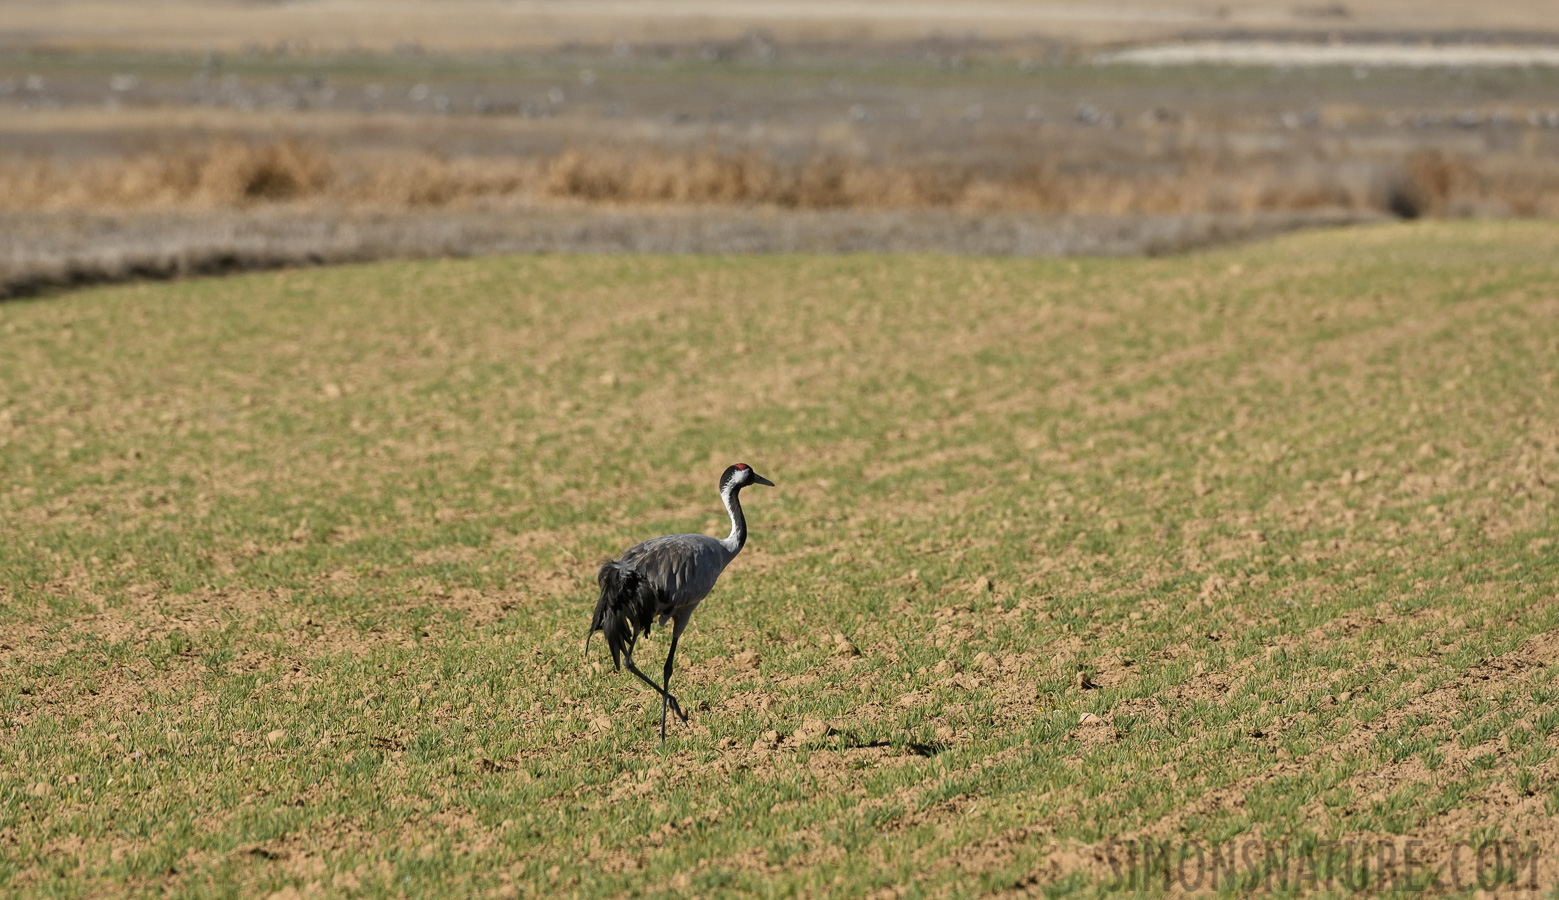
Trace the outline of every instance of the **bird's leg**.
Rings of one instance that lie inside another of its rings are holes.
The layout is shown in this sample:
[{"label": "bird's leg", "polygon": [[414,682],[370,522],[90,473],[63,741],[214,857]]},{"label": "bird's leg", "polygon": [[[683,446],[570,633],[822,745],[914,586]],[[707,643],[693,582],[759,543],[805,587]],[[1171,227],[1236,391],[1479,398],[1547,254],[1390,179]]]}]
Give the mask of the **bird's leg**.
[{"label": "bird's leg", "polygon": [[669,703],[670,708],[685,720],[686,716],[681,710],[676,698],[668,694],[662,686],[656,683],[646,675],[633,663],[631,653],[627,653],[624,659],[625,666],[636,676],[643,681],[658,693],[662,695],[664,703]]},{"label": "bird's leg", "polygon": [[[673,662],[678,640],[687,620],[686,618],[678,618],[674,622],[670,646],[663,673],[663,701],[661,721],[661,736],[664,741],[667,708],[669,697],[669,680],[673,671]],[[669,701],[684,723],[688,722],[688,717],[680,708],[675,706],[674,701]]]}]

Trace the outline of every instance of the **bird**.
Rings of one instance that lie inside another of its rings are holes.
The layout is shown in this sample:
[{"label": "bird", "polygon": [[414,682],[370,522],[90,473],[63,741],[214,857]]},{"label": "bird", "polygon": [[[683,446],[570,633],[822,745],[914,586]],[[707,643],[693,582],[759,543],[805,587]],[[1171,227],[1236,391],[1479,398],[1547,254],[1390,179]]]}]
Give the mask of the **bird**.
[{"label": "bird", "polygon": [[[585,643],[587,653],[594,633],[602,632],[610,650],[616,672],[625,664],[628,670],[660,694],[662,701],[660,728],[662,743],[665,739],[668,708],[686,724],[688,717],[668,688],[678,642],[696,607],[710,593],[722,572],[741,551],[747,539],[747,528],[739,497],[742,488],[753,485],[775,486],[743,462],[727,467],[719,480],[719,493],[732,522],[729,536],[721,540],[701,534],[671,534],[645,540],[602,566],[597,577],[600,592]],[[673,628],[661,684],[657,684],[634,664],[633,653],[639,636],[649,634],[652,622],[658,618],[663,629],[669,620]]]}]

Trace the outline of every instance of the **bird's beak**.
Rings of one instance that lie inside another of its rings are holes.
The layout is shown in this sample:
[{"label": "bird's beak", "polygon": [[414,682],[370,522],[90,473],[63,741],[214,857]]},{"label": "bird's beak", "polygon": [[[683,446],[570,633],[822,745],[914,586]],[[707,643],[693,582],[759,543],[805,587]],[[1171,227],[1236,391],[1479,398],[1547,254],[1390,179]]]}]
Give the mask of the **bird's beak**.
[{"label": "bird's beak", "polygon": [[774,483],[766,478],[754,472],[754,479],[756,484],[767,486],[774,486]]}]

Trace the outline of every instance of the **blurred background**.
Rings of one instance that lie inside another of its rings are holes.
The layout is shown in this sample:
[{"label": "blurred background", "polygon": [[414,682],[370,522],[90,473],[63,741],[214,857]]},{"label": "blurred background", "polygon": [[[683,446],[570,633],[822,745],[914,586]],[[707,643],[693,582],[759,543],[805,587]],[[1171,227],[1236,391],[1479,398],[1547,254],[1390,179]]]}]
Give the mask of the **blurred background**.
[{"label": "blurred background", "polygon": [[527,251],[923,251],[1040,255],[1162,253],[1298,227],[1424,216],[1532,217],[1559,213],[1559,22],[1551,0],[1289,0],[1132,3],[640,0],[301,0],[297,2],[6,0],[0,15],[0,290],[11,295],[95,280],[397,256]]}]

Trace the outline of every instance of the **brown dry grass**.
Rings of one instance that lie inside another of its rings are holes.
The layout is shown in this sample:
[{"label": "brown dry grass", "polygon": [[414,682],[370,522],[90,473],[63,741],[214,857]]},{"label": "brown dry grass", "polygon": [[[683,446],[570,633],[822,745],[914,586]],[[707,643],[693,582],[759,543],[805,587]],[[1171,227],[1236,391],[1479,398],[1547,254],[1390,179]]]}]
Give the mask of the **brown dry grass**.
[{"label": "brown dry grass", "polygon": [[1319,165],[1298,169],[1292,161],[1223,159],[1215,155],[1186,156],[1167,175],[1152,171],[1066,171],[1046,162],[998,168],[950,163],[880,163],[827,152],[790,162],[759,151],[573,148],[545,157],[449,157],[425,152],[351,153],[296,139],[264,143],[222,140],[163,151],[77,162],[13,157],[0,161],[0,210],[100,210],[241,207],[286,200],[339,208],[397,209],[464,206],[494,200],[556,200],[618,206],[757,206],[784,209],[937,209],[1095,214],[1179,214],[1334,210],[1389,212],[1407,217],[1485,213],[1548,216],[1559,214],[1559,162],[1538,160],[1515,165],[1493,158],[1472,159],[1438,150],[1418,151],[1403,162],[1373,161],[1362,176]]},{"label": "brown dry grass", "polygon": [[122,158],[98,158],[72,164],[48,159],[9,160],[0,170],[0,201],[9,209],[156,208],[175,206],[231,206],[315,196],[332,183],[329,155],[314,146],[296,141],[255,144],[229,140]]}]

